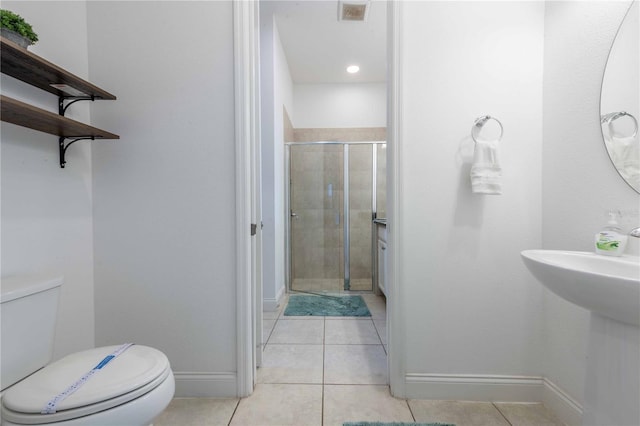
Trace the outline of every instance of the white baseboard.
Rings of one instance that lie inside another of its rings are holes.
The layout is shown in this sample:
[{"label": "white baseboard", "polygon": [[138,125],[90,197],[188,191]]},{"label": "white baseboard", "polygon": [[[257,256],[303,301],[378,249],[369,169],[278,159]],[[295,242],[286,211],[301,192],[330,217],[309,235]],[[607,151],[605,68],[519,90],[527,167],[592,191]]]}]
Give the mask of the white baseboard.
[{"label": "white baseboard", "polygon": [[540,402],[542,397],[543,377],[521,376],[466,375],[422,374],[407,374],[405,380],[406,395],[408,399],[425,399],[483,401],[522,402]]},{"label": "white baseboard", "polygon": [[459,400],[495,402],[541,402],[559,418],[564,423],[569,426],[580,425],[582,418],[582,406],[568,394],[546,378],[535,376],[452,375],[438,374],[406,374],[405,381],[406,399]]},{"label": "white baseboard", "polygon": [[285,293],[285,289],[284,284],[278,291],[278,293],[275,298],[263,298],[263,310],[271,312],[276,311],[282,302],[283,297]]},{"label": "white baseboard", "polygon": [[237,397],[237,378],[236,373],[196,372],[174,372],[176,386],[175,397]]},{"label": "white baseboard", "polygon": [[569,426],[576,426],[581,425],[582,421],[583,407],[568,394],[552,382],[546,378],[544,378],[544,385],[542,395],[542,403],[550,410],[565,424]]}]

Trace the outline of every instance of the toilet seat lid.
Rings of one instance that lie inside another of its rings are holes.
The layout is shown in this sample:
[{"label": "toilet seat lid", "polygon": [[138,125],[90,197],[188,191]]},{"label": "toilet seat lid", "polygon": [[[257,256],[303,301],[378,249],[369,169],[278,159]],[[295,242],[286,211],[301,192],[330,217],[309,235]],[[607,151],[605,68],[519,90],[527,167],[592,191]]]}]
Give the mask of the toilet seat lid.
[{"label": "toilet seat lid", "polygon": [[[89,406],[103,402],[135,391],[144,387],[164,374],[169,368],[169,361],[163,353],[156,349],[140,345],[133,345],[111,361],[97,373],[92,375],[78,390],[59,403],[57,407],[58,413]],[[32,414],[39,414],[48,402],[92,369],[109,354],[120,346],[106,346],[71,354],[45,367],[8,389],[2,399],[2,407],[15,413]]]}]

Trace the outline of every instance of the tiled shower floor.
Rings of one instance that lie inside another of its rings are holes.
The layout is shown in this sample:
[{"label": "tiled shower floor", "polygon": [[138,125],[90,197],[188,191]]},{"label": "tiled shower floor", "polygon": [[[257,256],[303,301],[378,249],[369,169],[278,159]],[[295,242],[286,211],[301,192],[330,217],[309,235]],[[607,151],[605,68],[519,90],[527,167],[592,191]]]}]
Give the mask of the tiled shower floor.
[{"label": "tiled shower floor", "polygon": [[192,426],[219,425],[282,426],[291,425],[340,426],[347,421],[424,422],[454,423],[458,426],[554,426],[561,425],[543,405],[503,403],[396,399],[390,395],[387,383],[386,344],[386,311],[384,298],[370,294],[363,294],[372,314],[371,318],[321,317],[284,317],[282,308],[276,312],[264,312],[264,345],[263,365],[258,371],[258,383],[253,394],[249,398],[236,399],[176,398],[155,422],[154,426]]}]

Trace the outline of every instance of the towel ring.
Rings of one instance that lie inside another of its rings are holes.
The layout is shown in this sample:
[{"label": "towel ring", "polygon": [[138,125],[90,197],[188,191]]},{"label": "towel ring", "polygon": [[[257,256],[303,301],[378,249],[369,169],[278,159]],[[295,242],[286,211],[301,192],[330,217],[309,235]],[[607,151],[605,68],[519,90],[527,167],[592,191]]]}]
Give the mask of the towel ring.
[{"label": "towel ring", "polygon": [[604,124],[610,125],[616,120],[622,117],[627,116],[633,121],[634,125],[634,133],[629,137],[634,138],[638,133],[638,122],[636,118],[631,114],[624,111],[616,112],[611,113],[601,116],[601,123]]},{"label": "towel ring", "polygon": [[478,138],[480,132],[487,121],[492,120],[497,122],[500,128],[500,133],[496,141],[501,141],[504,131],[502,124],[498,119],[489,115],[485,115],[477,118],[474,122],[471,133],[472,138],[476,143],[478,142],[477,138]]}]

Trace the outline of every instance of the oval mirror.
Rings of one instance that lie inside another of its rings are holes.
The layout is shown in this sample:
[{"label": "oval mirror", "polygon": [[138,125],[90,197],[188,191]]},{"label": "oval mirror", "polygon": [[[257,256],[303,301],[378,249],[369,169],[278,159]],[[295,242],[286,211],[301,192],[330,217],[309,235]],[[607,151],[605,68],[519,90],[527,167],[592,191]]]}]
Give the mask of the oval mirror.
[{"label": "oval mirror", "polygon": [[636,192],[640,193],[640,143],[638,135],[639,100],[640,88],[640,67],[639,63],[640,43],[639,16],[640,18],[639,2],[634,0],[618,31],[608,58],[602,87],[600,111],[601,117],[601,127],[605,145],[612,163],[620,175]]},{"label": "oval mirror", "polygon": [[640,193],[640,142],[638,138],[638,117],[640,86],[638,82],[640,78],[640,67],[638,58],[640,50],[640,32],[638,28],[640,13],[638,1],[634,1],[621,24],[610,52],[602,84],[602,93],[600,99],[600,122],[605,145],[612,163],[620,175],[636,192]]}]

